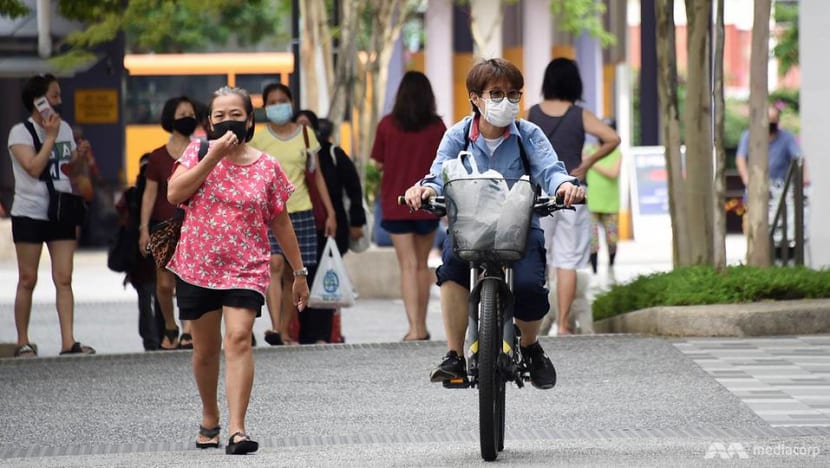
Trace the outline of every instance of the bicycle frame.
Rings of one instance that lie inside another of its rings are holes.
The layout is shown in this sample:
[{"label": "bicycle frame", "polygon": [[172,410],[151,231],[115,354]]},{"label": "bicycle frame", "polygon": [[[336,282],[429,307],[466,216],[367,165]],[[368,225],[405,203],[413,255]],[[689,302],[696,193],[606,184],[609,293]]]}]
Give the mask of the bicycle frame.
[{"label": "bicycle frame", "polygon": [[[524,254],[524,242],[519,249],[504,249],[500,255],[478,255],[478,251],[468,250],[458,257],[469,260],[470,274],[470,290],[468,300],[468,321],[464,347],[468,365],[466,378],[442,382],[445,388],[479,388],[479,421],[481,452],[484,461],[493,461],[504,448],[506,406],[505,401],[505,383],[513,381],[520,389],[530,376],[521,354],[518,329],[514,323],[513,268],[509,265]],[[549,215],[558,210],[567,209],[560,200],[538,197],[534,197],[532,205],[533,212],[540,215]],[[440,217],[447,214],[447,205],[444,197],[435,197],[426,201],[421,208]],[[404,197],[398,197],[398,204],[405,204]]]}]

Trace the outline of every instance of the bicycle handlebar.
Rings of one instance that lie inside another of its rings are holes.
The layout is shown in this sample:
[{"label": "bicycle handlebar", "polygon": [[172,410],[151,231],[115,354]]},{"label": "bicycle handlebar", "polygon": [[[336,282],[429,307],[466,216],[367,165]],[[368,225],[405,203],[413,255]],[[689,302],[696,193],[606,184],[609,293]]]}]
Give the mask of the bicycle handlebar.
[{"label": "bicycle handlebar", "polygon": [[[532,210],[539,216],[548,216],[557,211],[564,210],[573,210],[577,209],[573,205],[586,203],[585,199],[570,206],[565,206],[561,196],[555,197],[537,197]],[[432,213],[439,217],[446,216],[446,201],[444,196],[436,196],[423,200],[420,209]],[[406,204],[406,198],[402,195],[397,196],[397,204],[401,206]]]}]

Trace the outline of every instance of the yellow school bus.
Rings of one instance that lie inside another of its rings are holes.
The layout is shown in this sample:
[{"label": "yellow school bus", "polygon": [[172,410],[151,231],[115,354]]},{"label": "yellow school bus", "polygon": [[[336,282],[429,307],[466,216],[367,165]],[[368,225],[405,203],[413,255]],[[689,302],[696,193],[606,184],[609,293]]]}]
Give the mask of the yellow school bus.
[{"label": "yellow school bus", "polygon": [[134,182],[138,172],[138,161],[142,155],[166,143],[170,135],[162,129],[160,124],[161,112],[165,102],[170,98],[184,95],[193,100],[207,103],[214,90],[226,85],[244,88],[250,92],[257,112],[256,117],[257,122],[263,122],[261,91],[266,84],[278,81],[288,86],[290,75],[294,68],[293,54],[286,52],[253,52],[247,53],[135,54],[126,54],[124,60],[124,67],[127,71],[124,108],[125,126],[125,183],[129,185]]}]

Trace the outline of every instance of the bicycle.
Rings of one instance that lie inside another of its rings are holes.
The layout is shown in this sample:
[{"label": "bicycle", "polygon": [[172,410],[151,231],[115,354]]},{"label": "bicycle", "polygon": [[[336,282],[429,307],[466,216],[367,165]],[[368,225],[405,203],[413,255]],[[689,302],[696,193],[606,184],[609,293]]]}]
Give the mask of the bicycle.
[{"label": "bicycle", "polygon": [[[533,213],[546,216],[563,209],[574,209],[553,198],[538,196],[527,178],[513,180],[506,202],[500,205],[501,210],[489,213],[491,218],[498,217],[497,226],[488,226],[473,205],[480,209],[488,187],[500,180],[489,178],[454,179],[445,184],[445,196],[431,197],[423,202],[421,209],[440,217],[448,215],[448,229],[454,254],[470,263],[470,291],[468,303],[468,324],[465,341],[468,376],[443,383],[445,388],[479,388],[479,419],[481,456],[486,461],[493,461],[504,448],[506,407],[505,402],[506,383],[513,382],[519,389],[531,378],[519,345],[520,331],[513,321],[513,273],[511,263],[522,258],[525,253],[527,235]],[[397,203],[405,204],[404,197],[400,196]],[[510,186],[511,179],[500,179]],[[510,196],[515,193],[520,193],[511,200]]]}]

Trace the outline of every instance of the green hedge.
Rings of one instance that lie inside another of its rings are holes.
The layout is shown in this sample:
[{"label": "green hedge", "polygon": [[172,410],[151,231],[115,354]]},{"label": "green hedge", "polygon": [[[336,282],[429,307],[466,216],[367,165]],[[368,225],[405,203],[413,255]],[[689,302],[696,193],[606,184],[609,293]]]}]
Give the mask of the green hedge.
[{"label": "green hedge", "polygon": [[641,276],[626,284],[613,286],[608,292],[598,295],[592,304],[594,320],[599,320],[623,313],[658,306],[698,305],[753,302],[768,300],[783,300],[830,297],[830,270],[814,270],[803,267],[782,267],[760,268],[744,266],[731,266],[720,274],[710,267],[681,267],[670,272]]}]

